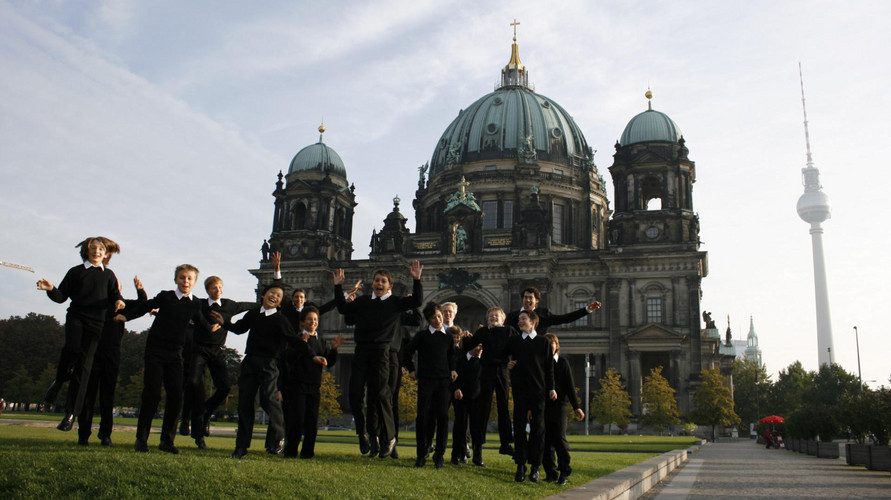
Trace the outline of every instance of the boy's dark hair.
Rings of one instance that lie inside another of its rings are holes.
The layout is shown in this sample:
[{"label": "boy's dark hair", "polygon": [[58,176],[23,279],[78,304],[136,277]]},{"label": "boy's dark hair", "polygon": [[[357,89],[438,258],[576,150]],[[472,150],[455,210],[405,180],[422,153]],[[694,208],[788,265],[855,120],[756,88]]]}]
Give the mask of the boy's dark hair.
[{"label": "boy's dark hair", "polygon": [[304,298],[306,295],[305,289],[301,288],[297,288],[292,292],[291,297],[293,298],[298,292],[303,293],[304,293]]},{"label": "boy's dark hair", "polygon": [[310,313],[315,313],[320,318],[320,313],[318,308],[314,306],[310,305],[304,307],[300,314],[300,321],[302,324],[309,312]]},{"label": "boy's dark hair", "polygon": [[391,286],[395,283],[394,282],[392,274],[386,269],[379,269],[374,271],[373,277],[379,275],[383,276],[387,278]]},{"label": "boy's dark hair", "polygon": [[460,327],[456,326],[452,326],[447,328],[446,333],[450,335],[461,335],[464,333],[463,332]]},{"label": "boy's dark hair", "polygon": [[548,333],[543,336],[550,342],[554,343],[555,347],[553,352],[554,354],[559,353],[560,349],[560,345],[558,337],[554,334],[552,333]]},{"label": "boy's dark hair", "polygon": [[521,293],[520,298],[522,299],[525,295],[527,293],[532,293],[537,301],[541,301],[541,294],[539,290],[535,287],[526,287]]},{"label": "boy's dark hair", "polygon": [[281,290],[284,295],[284,290],[282,286],[282,285],[274,283],[268,285],[262,290],[261,297],[265,295],[270,289],[277,288]]},{"label": "boy's dark hair", "polygon": [[120,247],[117,243],[110,239],[102,236],[95,237],[89,237],[77,244],[76,248],[80,247],[80,255],[83,260],[88,260],[89,256],[89,247],[91,243],[95,241],[103,245],[106,250],[106,256],[103,260],[103,265],[108,265],[113,254],[120,253]]},{"label": "boy's dark hair", "polygon": [[423,310],[424,319],[428,321],[435,315],[436,311],[441,313],[441,306],[437,303],[433,301],[429,301],[425,306]]},{"label": "boy's dark hair", "polygon": [[194,272],[197,278],[199,271],[196,267],[189,264],[182,264],[177,266],[175,270],[174,279],[183,271],[187,271]]},{"label": "boy's dark hair", "polygon": [[538,326],[539,322],[539,318],[538,314],[534,311],[530,310],[524,310],[519,313],[522,314],[520,315],[525,314],[533,324],[534,329]]}]

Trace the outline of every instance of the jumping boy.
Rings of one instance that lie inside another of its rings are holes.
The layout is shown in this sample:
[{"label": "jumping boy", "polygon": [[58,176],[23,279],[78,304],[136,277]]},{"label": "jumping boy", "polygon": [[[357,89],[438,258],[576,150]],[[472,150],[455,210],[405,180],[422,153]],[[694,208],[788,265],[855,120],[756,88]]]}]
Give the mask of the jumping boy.
[{"label": "jumping boy", "polygon": [[57,288],[45,278],[37,281],[37,288],[46,291],[49,298],[58,303],[63,303],[70,298],[71,302],[66,315],[65,332],[65,342],[58,362],[56,378],[47,391],[45,397],[47,407],[51,407],[61,386],[67,381],[71,380],[65,406],[65,415],[57,428],[66,432],[72,429],[75,416],[81,413],[95,353],[106,318],[107,309],[119,310],[125,307],[119,290],[118,281],[113,272],[106,267],[114,253],[120,253],[119,245],[106,237],[88,237],[78,244],[83,263],[71,268]]},{"label": "jumping boy", "polygon": [[175,268],[176,290],[160,292],[153,298],[136,306],[132,311],[115,316],[115,321],[123,322],[135,319],[153,310],[158,310],[146,339],[145,354],[144,383],[134,448],[138,452],[144,453],[148,451],[147,442],[151,428],[152,420],[160,402],[162,384],[166,392],[165,409],[159,446],[159,450],[176,455],[179,451],[174,444],[177,422],[183,402],[183,344],[192,337],[194,325],[200,325],[208,329],[213,328],[201,314],[201,300],[191,294],[199,273],[197,268],[189,264],[182,264]]},{"label": "jumping boy", "polygon": [[[416,259],[411,265],[409,272],[413,279],[413,290],[411,295],[404,297],[393,296],[391,291],[393,284],[392,274],[383,268],[374,272],[371,296],[365,294],[351,302],[345,300],[342,287],[345,277],[343,268],[332,273],[338,310],[342,314],[352,316],[356,320],[355,333],[356,345],[349,394],[351,408],[360,408],[363,402],[366,380],[368,385],[368,415],[372,435],[382,437],[379,454],[380,458],[388,457],[395,447],[396,442],[390,385],[386,382],[389,378],[390,343],[400,327],[400,319],[403,312],[420,306],[423,292],[420,280],[423,267]],[[361,450],[368,439],[364,429],[357,426]],[[379,418],[379,427],[374,426],[373,418]]]},{"label": "jumping boy", "polygon": [[[529,479],[533,482],[539,482],[544,442],[544,412],[546,399],[557,400],[557,394],[554,388],[553,355],[549,341],[535,331],[539,319],[534,311],[523,311],[519,314],[518,323],[522,334],[509,339],[506,351],[513,359],[507,364],[511,372],[511,387],[514,403],[514,430],[515,446],[514,461],[517,466],[515,481],[522,482],[526,474],[526,462],[531,465]],[[528,438],[525,429],[528,420],[530,431]]]},{"label": "jumping boy", "polygon": [[[572,375],[571,368],[566,358],[559,356],[560,348],[559,340],[556,335],[550,333],[543,335],[550,343],[553,356],[555,390],[557,394],[557,400],[547,400],[545,406],[545,441],[543,459],[543,466],[546,473],[546,482],[556,481],[558,485],[565,485],[571,472],[569,446],[566,436],[567,417],[566,412],[566,402],[569,402],[577,418],[582,421],[586,416],[579,404]],[[555,451],[557,459],[555,464],[553,455]]]},{"label": "jumping boy", "polygon": [[[451,396],[449,384],[457,379],[457,373],[455,369],[454,342],[452,335],[446,333],[443,327],[443,319],[441,307],[434,302],[429,302],[423,310],[423,314],[428,323],[428,327],[418,332],[404,348],[402,354],[402,362],[413,378],[418,380],[417,420],[416,430],[417,456],[415,467],[424,467],[428,446],[426,435],[422,430],[427,429],[430,421],[435,422],[436,436],[436,445],[433,456],[435,466],[438,470],[443,467],[447,439],[448,423],[448,407]],[[418,353],[417,371],[412,360],[414,352]]]},{"label": "jumping boy", "polygon": [[[277,362],[286,341],[301,354],[307,351],[307,343],[296,334],[291,324],[279,310],[283,296],[283,289],[277,285],[270,285],[264,290],[261,305],[249,311],[235,323],[225,322],[223,327],[239,335],[250,331],[246,344],[245,353],[238,382],[239,386],[238,412],[239,416],[236,444],[232,457],[240,460],[246,455],[252,439],[255,412],[254,401],[259,391],[260,405],[269,416],[266,446],[267,453],[277,454],[282,451],[280,444],[284,439],[282,407],[276,393],[279,373]],[[215,321],[222,319],[218,313],[211,313]]]},{"label": "jumping boy", "polygon": [[578,320],[600,308],[602,304],[598,301],[593,301],[586,306],[562,315],[553,314],[546,308],[542,307],[538,307],[541,300],[541,292],[535,287],[529,287],[524,289],[521,295],[523,305],[520,310],[510,313],[504,323],[519,330],[518,321],[519,314],[524,311],[535,311],[539,318],[538,325],[536,329],[539,334],[543,335],[548,332],[550,326],[565,324]]},{"label": "jumping boy", "polygon": [[[191,403],[191,435],[199,449],[206,449],[204,437],[209,435],[210,418],[216,409],[226,398],[231,388],[226,360],[225,345],[228,331],[224,328],[218,328],[214,331],[200,326],[195,329],[194,342],[191,354],[191,360],[188,364],[191,372],[187,377],[190,388],[186,395],[194,399]],[[223,297],[223,279],[212,275],[203,282],[209,298],[202,300],[202,313],[208,321],[212,321],[210,311],[218,312],[224,323],[230,321],[233,316],[249,310],[257,306],[256,302],[237,302]],[[209,398],[205,399],[205,367],[209,372],[216,390]]]},{"label": "jumping boy", "polygon": [[[120,351],[121,341],[124,330],[124,324],[113,320],[114,313],[110,311],[108,317],[103,327],[101,337],[98,344],[82,410],[78,417],[78,426],[79,444],[86,445],[90,436],[94,410],[94,404],[98,393],[99,399],[100,419],[98,437],[102,446],[111,446],[112,442],[110,437],[113,429],[114,396],[116,388],[120,364]],[[137,293],[137,300],[125,300],[126,307],[121,311],[122,315],[148,299],[141,280],[136,276],[133,280]]]},{"label": "jumping boy", "polygon": [[298,447],[302,437],[303,445],[299,453],[299,458],[308,459],[313,458],[318,425],[323,368],[333,366],[337,360],[337,350],[344,341],[343,334],[339,335],[328,345],[317,330],[319,323],[319,310],[313,306],[306,306],[303,311],[302,336],[309,349],[295,349],[289,346],[282,354],[282,372],[279,385],[282,393],[285,424],[285,442],[284,457],[289,458],[298,457]]}]

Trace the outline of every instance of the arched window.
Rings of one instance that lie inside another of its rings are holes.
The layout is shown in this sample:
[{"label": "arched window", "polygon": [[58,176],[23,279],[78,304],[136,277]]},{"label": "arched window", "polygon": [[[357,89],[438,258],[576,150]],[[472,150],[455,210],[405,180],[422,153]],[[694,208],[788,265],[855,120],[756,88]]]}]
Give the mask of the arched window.
[{"label": "arched window", "polygon": [[293,224],[293,229],[298,230],[305,228],[306,220],[306,206],[301,202],[297,202],[294,207],[293,211],[294,215]]}]

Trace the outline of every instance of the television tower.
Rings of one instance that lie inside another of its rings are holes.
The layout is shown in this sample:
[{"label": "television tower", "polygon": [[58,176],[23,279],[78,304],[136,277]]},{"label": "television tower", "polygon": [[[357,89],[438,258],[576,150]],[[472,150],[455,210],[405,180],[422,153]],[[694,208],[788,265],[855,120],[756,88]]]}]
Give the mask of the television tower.
[{"label": "television tower", "polygon": [[819,366],[833,364],[834,352],[826,273],[822,239],[823,230],[821,223],[830,218],[831,210],[829,198],[822,190],[819,177],[819,170],[814,166],[809,142],[808,123],[806,111],[801,65],[799,62],[799,69],[804,117],[804,125],[806,144],[806,167],[802,169],[802,180],[804,187],[804,192],[797,202],[797,212],[801,219],[810,224],[813,257],[816,311],[818,358]]}]

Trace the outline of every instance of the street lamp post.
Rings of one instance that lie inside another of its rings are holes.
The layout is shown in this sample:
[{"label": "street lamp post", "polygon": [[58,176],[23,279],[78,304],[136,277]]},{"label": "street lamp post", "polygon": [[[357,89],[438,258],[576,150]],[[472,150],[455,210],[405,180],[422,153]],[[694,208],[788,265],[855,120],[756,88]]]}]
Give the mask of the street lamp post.
[{"label": "street lamp post", "polygon": [[856,345],[857,352],[858,372],[858,378],[861,390],[862,390],[862,379],[860,362],[859,341],[859,335],[858,331],[857,326],[854,326]]}]

